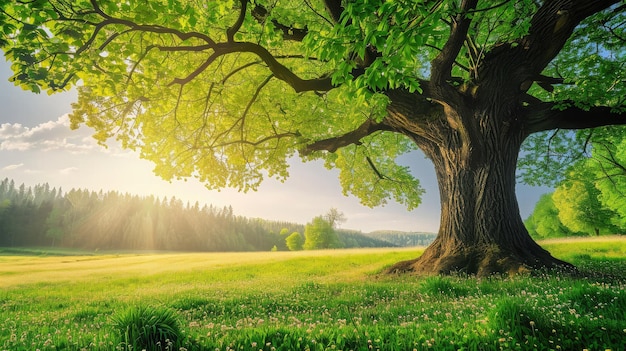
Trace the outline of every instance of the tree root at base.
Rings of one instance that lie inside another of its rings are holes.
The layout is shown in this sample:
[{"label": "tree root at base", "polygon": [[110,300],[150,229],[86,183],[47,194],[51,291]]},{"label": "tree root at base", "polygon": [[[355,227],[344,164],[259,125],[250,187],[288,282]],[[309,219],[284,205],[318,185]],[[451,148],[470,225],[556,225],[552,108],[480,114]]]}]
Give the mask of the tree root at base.
[{"label": "tree root at base", "polygon": [[578,274],[577,268],[573,265],[555,258],[546,251],[542,249],[530,252],[527,251],[522,255],[510,251],[502,250],[495,246],[475,247],[452,251],[437,250],[436,248],[428,248],[423,255],[415,259],[396,263],[384,272],[388,274],[397,274],[404,273],[420,275],[440,275],[463,274],[480,277],[496,275],[503,275],[512,276],[520,274],[531,274],[535,272],[547,270],[559,270],[572,275]]}]

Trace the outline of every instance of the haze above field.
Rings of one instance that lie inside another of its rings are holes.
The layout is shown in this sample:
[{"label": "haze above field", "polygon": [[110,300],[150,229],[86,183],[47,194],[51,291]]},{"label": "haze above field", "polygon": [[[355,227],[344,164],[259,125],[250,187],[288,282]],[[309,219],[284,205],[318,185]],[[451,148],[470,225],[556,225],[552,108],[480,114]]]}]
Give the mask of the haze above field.
[{"label": "haze above field", "polygon": [[[138,154],[121,148],[112,141],[107,149],[100,147],[90,136],[93,132],[85,127],[71,132],[66,114],[71,112],[71,103],[75,98],[75,92],[47,96],[43,94],[37,95],[20,90],[7,81],[11,73],[7,62],[0,60],[0,159],[0,178],[7,177],[30,186],[45,183],[68,190],[72,188],[84,188],[97,191],[115,190],[139,195],[174,196],[182,200],[214,205],[219,207],[232,205],[237,215],[300,223],[304,223],[334,207],[345,213],[347,221],[341,227],[369,232],[379,230],[392,230],[436,232],[439,224],[439,200],[433,166],[428,160],[417,157],[420,162],[411,166],[413,172],[419,177],[426,192],[421,206],[413,211],[408,211],[402,206],[393,202],[386,206],[373,209],[360,205],[356,198],[342,196],[336,172],[327,170],[318,162],[303,164],[293,159],[290,178],[284,183],[272,179],[266,180],[258,191],[245,194],[229,189],[221,191],[210,191],[194,179],[169,183],[152,174],[152,164],[139,158]],[[518,196],[523,218],[529,215],[540,195],[550,189],[518,185]]]}]

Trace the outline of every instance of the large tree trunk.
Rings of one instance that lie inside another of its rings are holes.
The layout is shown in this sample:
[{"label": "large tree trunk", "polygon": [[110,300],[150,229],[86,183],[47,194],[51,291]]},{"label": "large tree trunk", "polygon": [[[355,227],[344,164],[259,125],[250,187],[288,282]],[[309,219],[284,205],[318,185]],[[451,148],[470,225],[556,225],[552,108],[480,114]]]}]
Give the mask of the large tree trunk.
[{"label": "large tree trunk", "polygon": [[[516,166],[521,144],[525,136],[521,125],[516,125],[515,112],[507,111],[491,105],[485,109],[458,112],[445,110],[447,123],[441,123],[436,129],[436,144],[421,137],[413,138],[435,165],[441,200],[441,216],[439,233],[436,239],[418,259],[397,263],[388,272],[413,272],[421,274],[446,274],[458,272],[480,276],[495,274],[515,274],[539,268],[561,266],[573,269],[571,265],[554,258],[531,238],[521,219],[515,192]],[[406,128],[408,119],[404,119],[402,125]]]}]

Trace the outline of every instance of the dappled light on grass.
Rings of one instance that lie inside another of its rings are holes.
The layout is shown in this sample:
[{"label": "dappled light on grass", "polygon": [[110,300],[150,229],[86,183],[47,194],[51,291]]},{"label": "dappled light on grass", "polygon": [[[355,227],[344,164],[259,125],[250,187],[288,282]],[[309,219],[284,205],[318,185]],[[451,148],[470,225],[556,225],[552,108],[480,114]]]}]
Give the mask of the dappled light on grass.
[{"label": "dappled light on grass", "polygon": [[[603,349],[622,350],[626,348],[626,276],[605,275],[583,278],[571,278],[555,272],[506,278],[497,277],[481,279],[459,276],[421,278],[407,275],[391,276],[379,274],[391,263],[417,255],[414,250],[351,250],[287,253],[136,255],[79,257],[0,257],[3,262],[31,278],[29,283],[4,286],[0,292],[0,350],[123,350],[113,321],[128,308],[147,306],[155,311],[173,311],[180,326],[182,338],[176,350],[390,350],[562,350]],[[606,259],[600,250],[576,255],[576,264],[588,271],[626,271],[626,257]],[[76,280],[47,280],[55,271],[64,269],[63,260],[73,262]],[[609,244],[613,247],[626,247],[626,240],[616,241]],[[36,270],[46,267],[46,274],[37,275]]]}]

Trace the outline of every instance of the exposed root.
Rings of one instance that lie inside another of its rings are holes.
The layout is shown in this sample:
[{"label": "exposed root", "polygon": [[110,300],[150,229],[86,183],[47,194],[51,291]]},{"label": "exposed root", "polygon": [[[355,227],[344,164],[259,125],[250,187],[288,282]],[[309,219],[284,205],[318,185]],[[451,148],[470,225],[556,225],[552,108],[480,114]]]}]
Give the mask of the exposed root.
[{"label": "exposed root", "polygon": [[537,246],[540,250],[527,251],[522,255],[509,251],[503,250],[495,246],[473,247],[449,252],[430,247],[418,258],[412,260],[399,262],[387,269],[385,273],[392,274],[405,273],[421,275],[439,275],[464,274],[482,277],[497,275],[503,275],[512,276],[520,274],[529,274],[547,269],[557,269],[572,274],[578,274],[575,266],[555,258],[546,251]]}]

